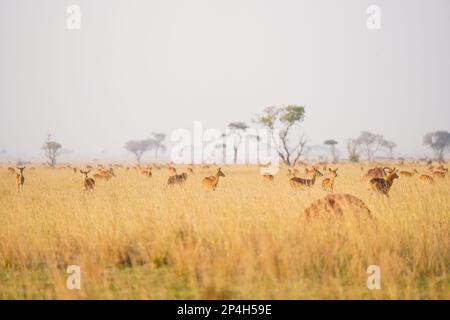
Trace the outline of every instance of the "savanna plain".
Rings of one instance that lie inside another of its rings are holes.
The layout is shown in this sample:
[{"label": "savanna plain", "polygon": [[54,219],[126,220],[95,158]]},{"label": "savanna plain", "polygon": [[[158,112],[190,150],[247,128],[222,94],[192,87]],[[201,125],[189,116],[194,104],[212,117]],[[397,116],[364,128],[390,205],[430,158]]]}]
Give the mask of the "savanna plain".
[{"label": "savanna plain", "polygon": [[[168,169],[152,170],[152,177],[143,176],[133,169],[115,168],[115,176],[108,181],[97,181],[93,192],[83,192],[80,187],[85,176],[69,168],[53,169],[37,166],[32,171],[28,166],[24,171],[25,182],[22,190],[18,193],[15,177],[4,165],[0,170],[0,299],[450,299],[450,180],[449,175],[430,184],[423,183],[418,176],[401,177],[393,182],[388,198],[368,189],[366,181],[361,178],[361,164],[340,163],[334,166],[339,168],[339,176],[335,179],[333,192],[351,194],[363,200],[372,213],[372,218],[347,212],[342,215],[307,219],[304,211],[312,202],[329,194],[320,186],[324,177],[319,177],[312,188],[297,190],[290,188],[286,167],[282,167],[272,183],[262,179],[257,165],[221,165],[225,177],[220,178],[216,191],[203,190],[201,180],[215,173],[217,166],[195,168],[182,186],[167,187]],[[66,286],[68,265],[79,265],[81,272],[81,289],[69,290]],[[367,286],[367,268],[371,265],[379,265],[381,273],[381,289],[369,290]],[[425,166],[409,164],[401,169],[425,172]],[[179,165],[176,171],[183,172],[187,167]],[[299,166],[300,176],[304,174]]]}]

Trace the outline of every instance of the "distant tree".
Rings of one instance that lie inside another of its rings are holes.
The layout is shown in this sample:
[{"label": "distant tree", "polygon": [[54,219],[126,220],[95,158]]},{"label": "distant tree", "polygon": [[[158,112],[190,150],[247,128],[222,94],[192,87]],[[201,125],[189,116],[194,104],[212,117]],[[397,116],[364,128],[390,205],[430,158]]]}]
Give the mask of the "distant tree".
[{"label": "distant tree", "polygon": [[355,140],[356,144],[360,146],[362,150],[366,155],[368,161],[372,161],[374,155],[382,148],[384,140],[383,136],[378,134],[374,134],[370,132],[366,131],[363,131],[357,139]]},{"label": "distant tree", "polygon": [[394,150],[397,146],[397,144],[395,142],[386,140],[383,140],[382,143],[382,147],[383,147],[387,150],[387,154],[390,160],[394,159]]},{"label": "distant tree", "polygon": [[164,152],[165,152],[166,148],[166,147],[163,143],[164,139],[165,141],[166,135],[163,133],[154,133],[156,132],[152,133],[154,142],[153,143],[151,148],[155,150],[155,159],[158,160],[158,155],[159,151]]},{"label": "distant tree", "polygon": [[356,141],[355,139],[350,139],[348,140],[347,141],[347,146],[348,158],[350,162],[359,162],[360,158],[360,149],[359,145]]},{"label": "distant tree", "polygon": [[435,160],[444,160],[444,158],[446,151],[450,150],[450,133],[447,131],[437,131],[426,134],[423,138],[423,144],[431,148],[434,154]]},{"label": "distant tree", "polygon": [[324,141],[324,144],[330,147],[330,151],[332,158],[332,160],[335,164],[338,160],[338,152],[336,148],[336,145],[339,143],[335,140],[331,139]]},{"label": "distant tree", "polygon": [[131,140],[125,143],[125,144],[124,148],[128,151],[134,154],[137,162],[141,164],[141,159],[144,153],[154,148],[155,142],[153,139],[145,139],[141,140]]},{"label": "distant tree", "polygon": [[233,135],[234,139],[233,144],[234,157],[233,159],[235,165],[237,162],[238,150],[243,140],[243,135],[248,128],[249,128],[245,123],[241,122],[234,122],[227,125],[230,130],[231,135]]},{"label": "distant tree", "polygon": [[279,133],[281,144],[278,148],[278,153],[283,162],[287,165],[295,165],[301,156],[304,154],[307,141],[306,137],[302,134],[297,137],[294,143],[290,143],[292,138],[292,131],[297,127],[299,127],[304,120],[305,113],[305,109],[303,106],[293,105],[289,105],[284,107],[279,108],[272,106],[265,108],[262,114],[256,116],[255,122],[265,127],[273,134],[277,121],[279,121],[282,127]]},{"label": "distant tree", "polygon": [[41,148],[45,153],[45,156],[48,160],[47,164],[52,167],[56,167],[55,166],[57,162],[57,157],[61,154],[61,150],[62,146],[60,143],[53,140],[51,134],[48,134],[47,138]]}]

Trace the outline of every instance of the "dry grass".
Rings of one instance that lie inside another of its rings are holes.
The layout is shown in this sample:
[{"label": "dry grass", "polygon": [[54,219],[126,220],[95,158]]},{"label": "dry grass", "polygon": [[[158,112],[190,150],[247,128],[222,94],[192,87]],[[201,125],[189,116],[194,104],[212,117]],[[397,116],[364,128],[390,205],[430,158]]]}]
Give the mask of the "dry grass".
[{"label": "dry grass", "polygon": [[[360,179],[359,165],[340,165],[339,176],[335,182],[335,192],[350,193],[363,199],[375,215],[375,221],[354,218],[306,221],[303,211],[311,202],[325,195],[320,186],[321,178],[310,191],[292,191],[288,184],[285,169],[275,177],[275,184],[263,183],[257,167],[237,166],[222,166],[227,177],[221,180],[215,193],[201,190],[201,178],[214,171],[204,169],[189,177],[185,187],[167,189],[163,186],[168,177],[167,170],[154,170],[152,178],[146,178],[133,171],[117,170],[117,177],[109,182],[98,182],[94,194],[84,194],[79,190],[82,176],[71,171],[40,168],[34,171],[25,170],[26,183],[22,193],[17,195],[14,177],[0,167],[0,298],[111,299],[115,298],[174,299],[180,298],[209,299],[264,299],[347,299],[450,299],[450,285],[450,178],[430,186],[421,184],[418,177],[396,179],[389,201],[373,194]],[[81,265],[82,289],[73,291],[66,289],[66,267],[71,264]],[[382,290],[368,290],[366,269],[371,264],[381,266]]]}]

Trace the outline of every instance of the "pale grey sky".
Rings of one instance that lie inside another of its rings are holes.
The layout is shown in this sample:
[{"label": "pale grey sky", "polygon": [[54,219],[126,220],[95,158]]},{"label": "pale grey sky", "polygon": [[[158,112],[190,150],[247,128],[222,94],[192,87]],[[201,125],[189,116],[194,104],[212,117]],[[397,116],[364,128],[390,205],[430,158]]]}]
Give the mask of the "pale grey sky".
[{"label": "pale grey sky", "polygon": [[[111,155],[124,155],[123,147],[125,140],[148,137],[153,130],[169,134],[176,128],[192,128],[193,120],[202,120],[205,127],[223,129],[231,120],[248,122],[267,105],[298,104],[306,106],[304,129],[312,144],[321,144],[325,139],[335,138],[343,148],[346,138],[357,136],[362,129],[380,133],[399,144],[397,155],[424,155],[429,152],[422,146],[422,136],[429,131],[450,129],[450,1],[446,0],[303,0],[98,0],[94,1],[16,0],[0,0],[0,149],[6,149],[11,157],[24,159],[41,154],[40,146],[47,133],[53,133],[56,139],[78,156],[99,155],[102,149]],[[67,8],[71,3],[81,7],[81,30],[71,31],[66,28]],[[381,30],[368,30],[366,9],[371,3],[381,7]]]}]

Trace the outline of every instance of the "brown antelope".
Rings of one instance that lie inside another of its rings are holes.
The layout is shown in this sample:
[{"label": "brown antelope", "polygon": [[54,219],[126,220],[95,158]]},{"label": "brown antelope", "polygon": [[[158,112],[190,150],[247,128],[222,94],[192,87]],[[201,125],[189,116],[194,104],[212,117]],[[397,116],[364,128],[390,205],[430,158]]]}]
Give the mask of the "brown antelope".
[{"label": "brown antelope", "polygon": [[389,192],[392,185],[395,179],[400,178],[397,174],[398,169],[391,169],[386,167],[386,168],[382,169],[387,171],[387,176],[384,178],[372,178],[369,183],[370,187],[375,191],[387,197],[389,197]]},{"label": "brown antelope", "polygon": [[267,182],[273,182],[274,180],[274,176],[272,174],[266,173],[262,175],[263,180]]},{"label": "brown antelope", "polygon": [[430,183],[430,184],[434,182],[434,180],[431,176],[424,174],[422,175],[421,175],[419,179],[421,179],[419,180],[425,183]]},{"label": "brown antelope", "polygon": [[169,173],[175,175],[177,175],[177,172],[175,167],[171,166],[169,166],[168,169]]},{"label": "brown antelope", "polygon": [[88,177],[90,170],[86,171],[80,170],[80,173],[85,175],[84,179],[81,184],[81,187],[84,192],[91,191],[93,191],[95,186],[95,180],[92,178]]},{"label": "brown antelope", "polygon": [[221,168],[218,168],[215,176],[210,176],[203,178],[202,183],[202,185],[205,189],[214,191],[217,187],[219,180],[220,177],[225,177],[225,175],[221,170]]},{"label": "brown antelope", "polygon": [[195,175],[194,171],[192,167],[188,167],[187,170],[187,172],[193,175]]},{"label": "brown antelope", "polygon": [[309,187],[313,187],[315,183],[317,175],[318,176],[323,176],[323,174],[319,171],[318,170],[313,168],[312,174],[312,178],[310,179],[306,179],[302,178],[294,177],[290,179],[290,183],[291,187],[296,188]]},{"label": "brown antelope", "polygon": [[25,179],[23,175],[23,170],[27,167],[17,167],[20,173],[17,173],[16,176],[16,181],[18,189],[18,192],[23,189],[23,184],[24,186]]},{"label": "brown antelope", "polygon": [[144,170],[139,171],[141,172],[139,173],[143,176],[148,177],[152,177],[152,169],[150,168],[148,168]]},{"label": "brown antelope", "polygon": [[338,168],[335,169],[335,170],[334,170],[330,168],[328,169],[331,176],[331,177],[323,179],[322,186],[323,190],[332,192],[333,191],[334,183],[335,178],[339,175],[337,174]]},{"label": "brown antelope", "polygon": [[169,177],[167,182],[167,186],[180,185],[184,184],[187,179],[188,175],[188,174],[184,172],[184,173],[178,175],[174,175]]},{"label": "brown antelope", "polygon": [[412,172],[408,171],[400,171],[398,172],[399,176],[404,177],[412,177],[419,172],[415,169],[414,168]]},{"label": "brown antelope", "polygon": [[93,176],[95,180],[102,180],[109,181],[115,174],[113,170],[113,168],[111,168],[107,170],[103,169],[101,169],[96,173]]},{"label": "brown antelope", "polygon": [[308,218],[312,216],[317,216],[323,213],[327,214],[342,215],[347,208],[356,213],[361,213],[366,214],[371,218],[371,212],[367,206],[363,201],[356,197],[352,195],[348,194],[331,194],[313,202],[310,206],[305,209],[305,214]]},{"label": "brown antelope", "polygon": [[386,173],[384,169],[385,168],[377,167],[369,169],[363,176],[363,180],[364,179],[383,178],[386,177]]},{"label": "brown antelope", "polygon": [[446,176],[446,172],[440,171],[434,171],[433,174],[433,178],[445,178]]}]

